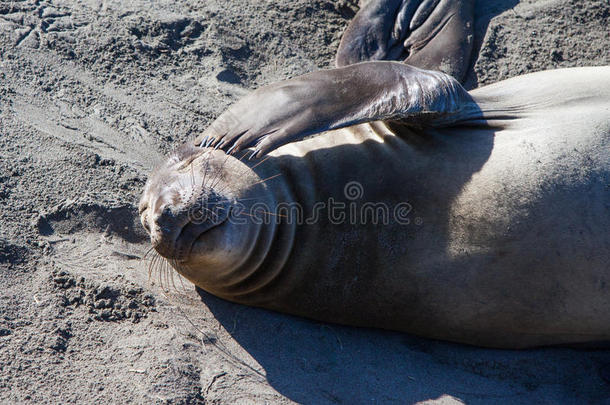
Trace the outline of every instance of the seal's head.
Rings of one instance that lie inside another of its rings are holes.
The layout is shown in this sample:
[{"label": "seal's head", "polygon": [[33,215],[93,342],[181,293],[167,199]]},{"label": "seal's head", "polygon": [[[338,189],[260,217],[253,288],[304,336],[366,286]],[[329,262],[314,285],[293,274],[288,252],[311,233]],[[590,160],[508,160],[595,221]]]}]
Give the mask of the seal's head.
[{"label": "seal's head", "polygon": [[259,176],[246,163],[221,151],[186,144],[175,151],[166,162],[156,169],[148,179],[139,205],[140,219],[150,236],[153,247],[162,256],[180,273],[202,288],[213,290],[216,285],[224,283],[227,275],[244,264],[249,258],[261,231],[261,224],[248,218],[245,213],[253,201],[264,201],[269,193],[261,186]]}]

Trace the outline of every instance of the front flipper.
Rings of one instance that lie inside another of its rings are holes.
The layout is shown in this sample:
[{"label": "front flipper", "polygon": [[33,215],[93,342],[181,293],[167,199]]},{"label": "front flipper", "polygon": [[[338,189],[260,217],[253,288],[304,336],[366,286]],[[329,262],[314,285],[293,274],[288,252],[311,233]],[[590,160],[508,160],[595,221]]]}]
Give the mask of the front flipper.
[{"label": "front flipper", "polygon": [[208,127],[204,133],[194,141],[197,146],[216,146],[231,151],[237,151],[254,145],[256,154],[261,155],[288,143],[300,140],[307,136],[329,130],[377,120],[398,120],[407,125],[417,125],[438,126],[457,121],[471,104],[469,95],[453,77],[438,71],[427,71],[396,62],[365,62],[342,68],[318,71],[258,89],[233,105]]},{"label": "front flipper", "polygon": [[357,14],[344,33],[336,58],[337,67],[365,61],[378,60],[390,60],[401,61],[424,69],[439,70],[451,75],[461,81],[464,77],[469,64],[473,45],[473,28],[474,0],[369,0]]}]

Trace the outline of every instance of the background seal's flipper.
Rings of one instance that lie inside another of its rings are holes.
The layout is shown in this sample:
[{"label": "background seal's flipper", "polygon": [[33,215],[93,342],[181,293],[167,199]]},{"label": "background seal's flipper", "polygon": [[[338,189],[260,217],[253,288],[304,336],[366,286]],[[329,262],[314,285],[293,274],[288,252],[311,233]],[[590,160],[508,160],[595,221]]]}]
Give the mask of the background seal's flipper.
[{"label": "background seal's flipper", "polygon": [[336,63],[338,67],[365,61],[380,60],[392,60],[401,61],[424,69],[444,71],[462,82],[469,66],[473,45],[474,0],[371,0],[362,7],[343,35],[336,59]]}]

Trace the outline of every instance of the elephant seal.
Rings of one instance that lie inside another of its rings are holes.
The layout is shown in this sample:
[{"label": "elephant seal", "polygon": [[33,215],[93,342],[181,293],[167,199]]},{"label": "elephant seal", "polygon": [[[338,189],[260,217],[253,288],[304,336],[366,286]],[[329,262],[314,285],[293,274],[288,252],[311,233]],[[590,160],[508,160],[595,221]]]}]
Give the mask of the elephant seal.
[{"label": "elephant seal", "polygon": [[[181,274],[204,290],[231,301],[330,322],[403,331],[425,337],[489,347],[520,348],[550,345],[595,344],[610,341],[610,67],[577,68],[529,74],[467,92],[452,75],[389,61],[369,61],[313,73],[256,90],[223,113],[199,138],[181,147],[148,178],[140,204],[140,216],[155,249]],[[355,36],[344,54],[354,54],[362,37]],[[458,60],[468,47],[455,46],[449,59]],[[420,6],[441,7],[449,2],[423,0]],[[448,42],[442,37],[422,46],[427,46]],[[429,26],[436,35],[455,35]]]}]

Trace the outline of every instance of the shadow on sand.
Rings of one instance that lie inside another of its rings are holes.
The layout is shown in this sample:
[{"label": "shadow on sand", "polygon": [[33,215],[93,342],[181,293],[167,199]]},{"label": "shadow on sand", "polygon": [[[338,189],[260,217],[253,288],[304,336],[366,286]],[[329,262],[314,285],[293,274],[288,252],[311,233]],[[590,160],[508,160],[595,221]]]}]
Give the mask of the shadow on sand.
[{"label": "shadow on sand", "polygon": [[610,386],[600,377],[600,368],[610,363],[610,351],[583,351],[567,349],[545,349],[518,351],[484,349],[418,338],[401,333],[326,324],[227,302],[198,289],[201,299],[232,337],[264,368],[269,384],[281,394],[296,402],[307,404],[330,403],[414,403],[450,395],[467,403],[527,403],[543,397],[557,404],[580,400],[589,403],[597,403],[610,397]]}]

